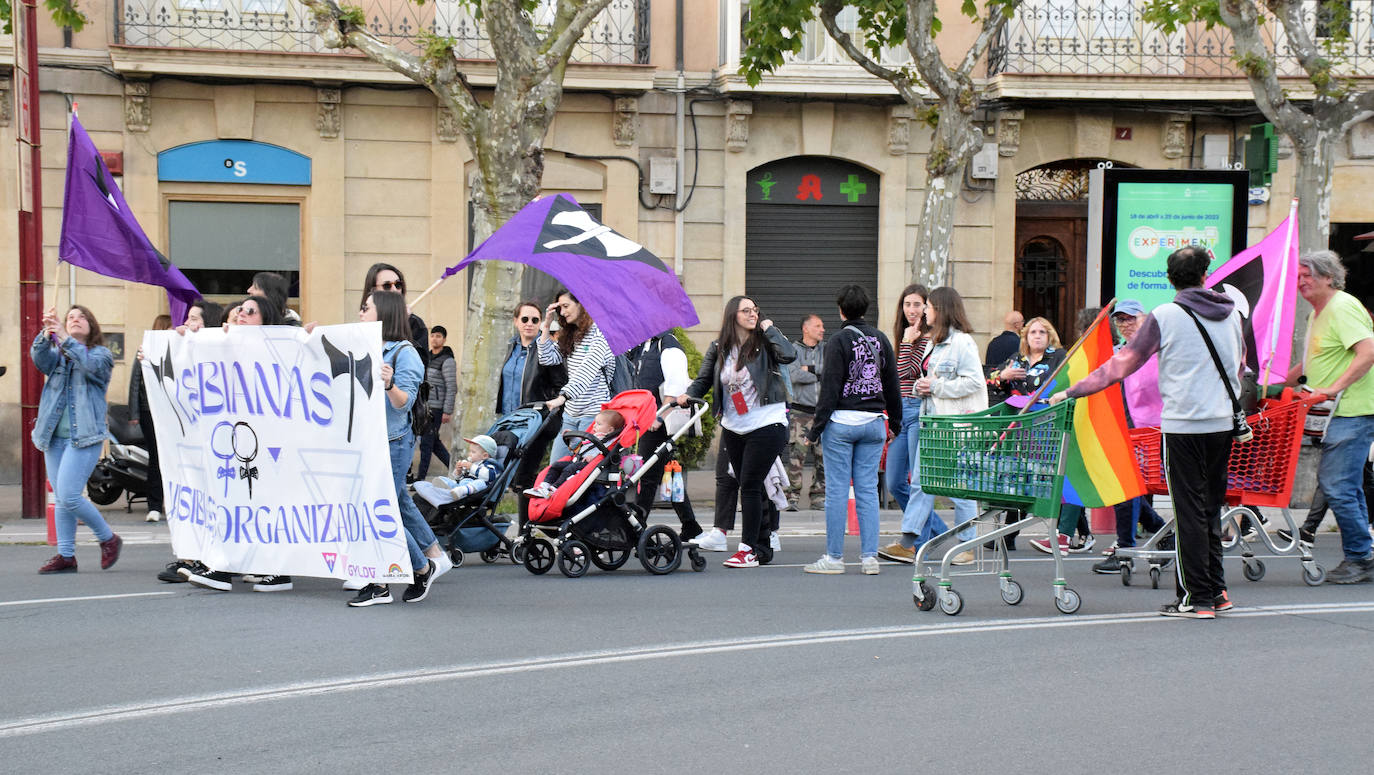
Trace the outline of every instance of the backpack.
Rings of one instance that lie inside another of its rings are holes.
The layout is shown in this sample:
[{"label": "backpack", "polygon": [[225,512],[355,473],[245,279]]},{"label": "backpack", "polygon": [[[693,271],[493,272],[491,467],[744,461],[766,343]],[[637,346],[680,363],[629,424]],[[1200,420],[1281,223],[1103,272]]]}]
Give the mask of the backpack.
[{"label": "backpack", "polygon": [[[414,400],[409,411],[410,419],[410,428],[417,437],[426,434],[430,428],[431,418],[427,404],[430,392],[430,386],[426,379],[422,377]],[[407,341],[402,344],[414,348],[413,343]],[[397,361],[393,359],[392,365],[394,370]],[[397,348],[398,353],[401,348]]]},{"label": "backpack", "polygon": [[614,359],[614,370],[608,380],[608,386],[609,392],[612,397],[635,387],[635,369],[625,354],[615,354]]}]

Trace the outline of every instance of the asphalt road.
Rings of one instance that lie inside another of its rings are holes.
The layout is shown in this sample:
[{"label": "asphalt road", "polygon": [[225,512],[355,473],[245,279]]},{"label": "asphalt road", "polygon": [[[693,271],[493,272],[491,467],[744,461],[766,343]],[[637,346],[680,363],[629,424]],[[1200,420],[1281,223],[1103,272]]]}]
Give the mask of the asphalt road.
[{"label": "asphalt road", "polygon": [[[442,579],[423,603],[350,610],[337,583],[303,578],[287,593],[211,592],[153,580],[167,556],[166,546],[129,546],[115,570],[99,572],[93,546],[80,546],[81,574],[43,578],[34,573],[51,548],[0,545],[0,771],[130,773],[511,772],[1102,772],[1356,772],[1368,767],[1374,743],[1365,726],[1374,680],[1374,585],[1306,587],[1292,558],[1272,558],[1262,582],[1241,581],[1238,560],[1226,561],[1237,611],[1214,622],[1167,619],[1152,614],[1172,593],[1089,573],[1090,558],[1070,561],[1069,582],[1084,598],[1079,614],[1062,616],[1052,606],[1048,558],[1022,549],[1012,569],[1027,589],[1022,605],[1006,607],[989,576],[957,580],[967,605],[958,618],[914,609],[909,567],[884,564],[881,575],[807,576],[799,567],[820,554],[822,538],[788,538],[773,567],[727,571],[714,553],[706,572],[650,577],[635,566],[574,580],[473,560]],[[1335,536],[1322,536],[1317,555],[1329,568],[1339,559]]]}]

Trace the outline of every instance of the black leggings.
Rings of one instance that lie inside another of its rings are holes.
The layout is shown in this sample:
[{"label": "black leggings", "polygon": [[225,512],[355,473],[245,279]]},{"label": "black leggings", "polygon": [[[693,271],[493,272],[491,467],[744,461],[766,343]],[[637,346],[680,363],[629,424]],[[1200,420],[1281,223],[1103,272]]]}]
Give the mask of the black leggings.
[{"label": "black leggings", "polygon": [[743,435],[722,428],[722,448],[735,472],[740,486],[740,500],[743,528],[740,541],[753,549],[768,543],[770,527],[766,518],[766,503],[765,480],[771,468],[785,448],[788,434],[786,425],[780,423],[764,426]]}]

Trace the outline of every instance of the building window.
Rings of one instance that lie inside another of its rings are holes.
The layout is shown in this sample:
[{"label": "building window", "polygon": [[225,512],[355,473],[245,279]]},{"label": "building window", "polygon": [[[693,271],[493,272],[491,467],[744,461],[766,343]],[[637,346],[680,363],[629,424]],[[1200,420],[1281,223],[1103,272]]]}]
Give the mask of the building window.
[{"label": "building window", "polygon": [[283,203],[172,200],[169,204],[169,257],[205,296],[243,295],[257,271],[271,271],[284,275],[290,284],[292,297],[298,297],[301,243],[300,203]]}]

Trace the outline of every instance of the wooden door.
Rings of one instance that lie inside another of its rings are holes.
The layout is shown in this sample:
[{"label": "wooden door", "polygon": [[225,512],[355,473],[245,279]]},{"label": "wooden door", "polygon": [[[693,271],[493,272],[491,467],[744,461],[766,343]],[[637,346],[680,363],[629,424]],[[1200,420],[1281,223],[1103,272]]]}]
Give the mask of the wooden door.
[{"label": "wooden door", "polygon": [[1039,316],[1050,320],[1066,346],[1072,338],[1074,319],[1085,298],[1087,230],[1087,203],[1083,201],[1018,201],[1016,225],[1015,304],[1026,320]]}]

